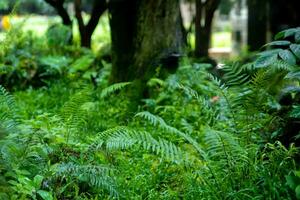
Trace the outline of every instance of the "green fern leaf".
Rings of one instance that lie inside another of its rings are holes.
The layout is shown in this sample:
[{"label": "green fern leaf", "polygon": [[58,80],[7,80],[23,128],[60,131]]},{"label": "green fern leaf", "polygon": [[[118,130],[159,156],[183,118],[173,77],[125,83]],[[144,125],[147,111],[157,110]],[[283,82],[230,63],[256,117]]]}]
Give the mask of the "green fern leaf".
[{"label": "green fern leaf", "polygon": [[100,97],[101,95],[101,98],[105,98],[114,93],[121,90],[127,86],[131,84],[131,82],[124,82],[120,83],[117,83],[110,86],[102,90]]},{"label": "green fern leaf", "polygon": [[191,137],[185,133],[175,128],[168,125],[161,117],[153,115],[149,112],[146,111],[142,112],[141,112],[135,115],[135,117],[140,117],[147,120],[148,121],[154,126],[157,126],[166,131],[170,133],[172,133],[181,137],[188,141],[189,143],[193,145],[203,159],[206,159],[206,154],[202,149],[198,143]]}]

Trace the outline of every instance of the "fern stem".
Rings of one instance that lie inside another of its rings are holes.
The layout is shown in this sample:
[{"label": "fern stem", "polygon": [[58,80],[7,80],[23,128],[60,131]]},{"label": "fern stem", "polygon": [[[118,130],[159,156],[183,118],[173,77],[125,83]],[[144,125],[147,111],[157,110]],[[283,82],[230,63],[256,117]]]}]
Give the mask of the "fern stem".
[{"label": "fern stem", "polygon": [[218,87],[227,104],[233,119],[233,122],[236,128],[237,128],[237,122],[236,117],[234,113],[231,105],[227,96],[224,92],[223,90]]}]

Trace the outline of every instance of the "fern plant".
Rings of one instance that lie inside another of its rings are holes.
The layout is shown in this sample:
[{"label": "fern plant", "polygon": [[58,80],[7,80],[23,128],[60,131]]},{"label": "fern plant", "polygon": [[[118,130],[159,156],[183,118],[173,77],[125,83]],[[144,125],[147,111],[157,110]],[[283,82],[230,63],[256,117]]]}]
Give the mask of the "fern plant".
[{"label": "fern plant", "polygon": [[123,127],[119,127],[107,130],[99,134],[94,143],[90,145],[89,149],[96,151],[103,149],[103,148],[108,151],[128,149],[134,146],[137,146],[146,150],[150,151],[174,162],[183,162],[185,158],[183,152],[177,147],[172,143],[161,138],[157,140],[148,133],[144,131],[131,130],[127,128]]}]

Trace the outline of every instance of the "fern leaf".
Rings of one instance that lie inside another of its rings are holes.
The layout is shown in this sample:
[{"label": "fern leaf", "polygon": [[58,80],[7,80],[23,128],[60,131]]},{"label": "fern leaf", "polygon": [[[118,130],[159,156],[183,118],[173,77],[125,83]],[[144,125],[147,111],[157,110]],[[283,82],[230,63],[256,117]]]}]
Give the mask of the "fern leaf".
[{"label": "fern leaf", "polygon": [[106,132],[98,137],[105,136],[108,138],[104,139],[105,143],[104,143],[106,150],[112,151],[113,150],[124,149],[128,149],[134,146],[137,146],[144,149],[160,155],[174,162],[181,162],[183,159],[183,152],[172,143],[161,138],[157,139],[153,138],[151,134],[147,132],[143,131],[137,131],[131,130],[127,128],[122,127],[120,128],[116,128],[105,131]]},{"label": "fern leaf", "polygon": [[127,86],[131,84],[131,82],[120,82],[122,83],[118,83],[111,85],[108,87],[102,90],[100,97],[103,98],[105,98],[114,93],[121,90]]},{"label": "fern leaf", "polygon": [[206,153],[205,153],[197,142],[191,137],[187,134],[175,128],[168,125],[161,117],[151,114],[150,112],[144,111],[145,112],[141,112],[135,115],[135,117],[140,117],[149,121],[152,125],[157,126],[166,131],[177,135],[183,138],[193,145],[203,159],[206,159],[207,157]]},{"label": "fern leaf", "polygon": [[99,165],[79,165],[74,163],[68,162],[70,163],[62,163],[57,166],[56,171],[56,176],[59,177],[71,177],[81,181],[83,181],[89,184],[90,186],[98,188],[107,190],[110,194],[110,195],[114,197],[118,197],[118,193],[116,189],[116,185],[114,179],[109,176],[115,171],[111,167]]},{"label": "fern leaf", "polygon": [[13,96],[8,93],[5,88],[0,85],[0,134],[4,132],[14,132],[16,127],[17,127],[16,119],[15,106],[15,102]]}]

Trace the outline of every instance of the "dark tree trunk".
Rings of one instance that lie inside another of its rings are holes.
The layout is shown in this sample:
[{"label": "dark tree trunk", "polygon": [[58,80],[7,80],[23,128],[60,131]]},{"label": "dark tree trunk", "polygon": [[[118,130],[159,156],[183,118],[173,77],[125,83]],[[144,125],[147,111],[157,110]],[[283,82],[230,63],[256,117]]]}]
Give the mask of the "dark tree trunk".
[{"label": "dark tree trunk", "polygon": [[129,73],[130,68],[133,64],[134,44],[134,39],[136,35],[137,11],[137,0],[127,1],[129,0],[121,0],[119,1],[115,0],[111,0],[109,4],[109,11],[111,15],[110,22],[111,31],[112,49],[112,65],[111,82],[122,82],[130,80]]},{"label": "dark tree trunk", "polygon": [[188,37],[187,39],[188,35],[188,31],[185,26],[183,18],[181,11],[180,9],[180,22],[182,34],[182,40],[185,47],[188,45]]},{"label": "dark tree trunk", "polygon": [[268,0],[248,0],[248,47],[249,51],[256,51],[260,49],[267,41],[267,35],[268,19],[267,8],[268,4]]},{"label": "dark tree trunk", "polygon": [[[111,19],[112,53],[113,65],[111,77],[111,82],[119,82],[137,80],[141,81],[143,83],[147,81],[150,77],[154,75],[156,67],[163,63],[167,65],[165,61],[171,60],[176,64],[177,55],[181,53],[182,41],[182,31],[179,6],[179,2],[175,0],[112,0],[109,7],[111,15]],[[166,66],[170,68],[175,66]]]},{"label": "dark tree trunk", "polygon": [[207,0],[203,3],[202,0],[196,0],[196,7],[195,28],[196,33],[195,52],[195,56],[199,58],[204,57],[206,58],[209,57],[208,52],[210,44],[211,38],[212,27],[213,17],[215,12],[219,5],[221,0]]},{"label": "dark tree trunk", "polygon": [[91,48],[91,39],[94,32],[101,16],[105,11],[107,8],[106,1],[104,0],[94,0],[91,16],[88,23],[85,26],[83,19],[81,12],[82,12],[81,5],[81,0],[75,0],[75,5],[74,3],[75,9],[75,15],[78,23],[81,41],[81,45],[82,47]]},{"label": "dark tree trunk", "polygon": [[109,7],[111,15],[110,24],[111,28],[112,48],[112,71],[110,79],[111,83],[130,81],[134,83],[128,92],[128,96],[131,100],[131,104],[129,110],[135,110],[141,98],[147,97],[148,93],[146,86],[147,81],[154,76],[157,67],[161,66],[163,71],[175,71],[178,65],[178,58],[181,53],[182,43],[182,32],[180,20],[179,0],[111,0]]},{"label": "dark tree trunk", "polygon": [[45,2],[46,2],[53,7],[61,18],[64,25],[68,26],[72,26],[72,21],[67,11],[64,7],[63,4],[64,4],[64,0],[45,0]]}]

